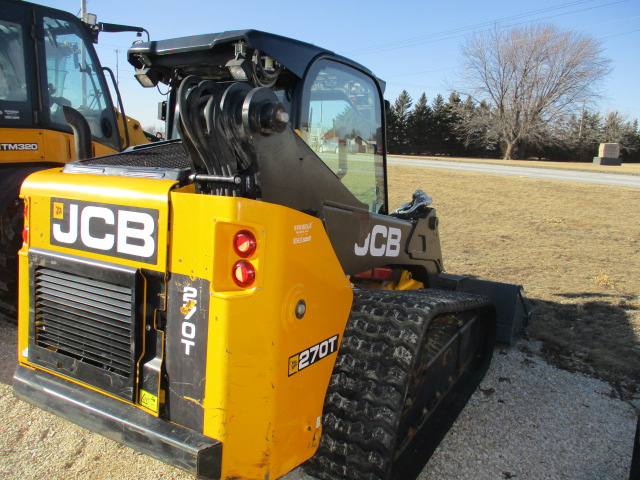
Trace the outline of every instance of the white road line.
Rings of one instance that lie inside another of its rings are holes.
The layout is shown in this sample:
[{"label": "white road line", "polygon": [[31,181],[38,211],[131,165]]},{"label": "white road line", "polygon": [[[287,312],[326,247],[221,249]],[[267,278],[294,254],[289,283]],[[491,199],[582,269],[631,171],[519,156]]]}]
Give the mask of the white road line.
[{"label": "white road line", "polygon": [[640,188],[640,176],[566,170],[561,170],[532,167],[502,166],[504,165],[440,161],[433,160],[412,159],[388,156],[388,164],[429,168],[436,168],[490,174],[526,177],[597,184],[636,188]]}]

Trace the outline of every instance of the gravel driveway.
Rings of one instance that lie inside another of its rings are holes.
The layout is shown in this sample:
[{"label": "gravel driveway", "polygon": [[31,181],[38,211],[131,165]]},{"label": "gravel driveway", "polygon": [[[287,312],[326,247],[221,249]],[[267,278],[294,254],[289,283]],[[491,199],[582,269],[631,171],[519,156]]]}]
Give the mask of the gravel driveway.
[{"label": "gravel driveway", "polygon": [[[537,345],[522,341],[516,347],[499,350],[485,379],[420,476],[420,480],[472,479],[477,480],[521,479],[628,480],[637,412],[631,405],[610,397],[611,387],[606,383],[549,366],[536,352]],[[16,400],[12,394],[10,380],[15,364],[15,326],[0,322],[0,408],[4,425],[0,439],[0,478],[4,480],[29,480],[33,479],[60,480],[74,479],[109,480],[173,480],[194,478],[173,468]],[[298,469],[285,476],[286,480],[311,479]]]}]

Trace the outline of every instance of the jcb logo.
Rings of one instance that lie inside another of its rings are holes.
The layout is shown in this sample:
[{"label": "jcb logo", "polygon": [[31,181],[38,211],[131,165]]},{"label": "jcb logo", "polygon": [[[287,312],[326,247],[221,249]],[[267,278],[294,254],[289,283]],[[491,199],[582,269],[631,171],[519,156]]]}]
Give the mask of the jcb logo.
[{"label": "jcb logo", "polygon": [[365,239],[363,245],[355,244],[355,254],[358,256],[364,256],[368,254],[375,257],[380,257],[384,256],[391,257],[395,257],[399,256],[401,248],[401,238],[402,234],[400,229],[393,227],[387,227],[383,225],[375,225],[372,230]]},{"label": "jcb logo", "polygon": [[158,210],[106,204],[100,204],[62,199],[52,199],[51,226],[51,244],[149,263],[156,263],[157,251],[157,232]]}]

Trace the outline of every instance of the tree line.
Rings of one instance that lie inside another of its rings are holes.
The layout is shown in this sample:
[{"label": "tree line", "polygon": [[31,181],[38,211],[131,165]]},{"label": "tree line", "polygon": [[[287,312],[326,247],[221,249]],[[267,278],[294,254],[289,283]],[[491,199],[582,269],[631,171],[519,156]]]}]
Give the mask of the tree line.
[{"label": "tree line", "polygon": [[[388,105],[386,114],[387,124],[387,150],[392,154],[489,158],[503,158],[506,146],[497,137],[491,138],[490,126],[479,124],[470,129],[469,120],[492,108],[486,103],[476,103],[468,96],[463,101],[458,93],[452,92],[446,101],[440,93],[430,103],[424,92],[415,104],[407,91],[403,91],[393,103]],[[603,114],[592,112],[585,108],[580,113],[570,115],[547,126],[547,133],[534,142],[521,142],[512,158],[527,159],[531,158],[557,161],[590,162],[597,156],[600,143],[620,143],[622,162],[640,162],[640,132],[637,120],[629,121],[618,112]]]},{"label": "tree line", "polygon": [[623,162],[640,162],[640,137],[637,120],[630,123],[618,111],[603,115],[586,109],[599,97],[599,89],[611,69],[611,60],[604,56],[602,43],[587,34],[571,30],[562,30],[549,24],[534,24],[507,30],[497,25],[492,29],[468,37],[461,50],[463,60],[461,82],[467,92],[464,100],[454,91],[445,102],[443,95],[437,95],[429,104],[424,93],[414,105],[411,96],[404,90],[387,110],[388,151],[397,154],[440,155],[513,159],[537,158],[560,161],[591,161],[598,154],[599,143],[620,143]]}]

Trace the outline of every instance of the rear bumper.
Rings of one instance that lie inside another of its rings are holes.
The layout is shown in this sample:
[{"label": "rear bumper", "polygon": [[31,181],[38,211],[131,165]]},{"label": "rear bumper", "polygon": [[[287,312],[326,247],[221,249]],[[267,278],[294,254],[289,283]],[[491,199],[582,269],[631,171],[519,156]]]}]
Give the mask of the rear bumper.
[{"label": "rear bumper", "polygon": [[14,393],[18,398],[104,436],[169,464],[183,469],[203,479],[219,479],[221,470],[222,443],[218,441],[188,429],[150,415],[133,406],[65,380],[40,371],[18,366],[13,379]]}]

